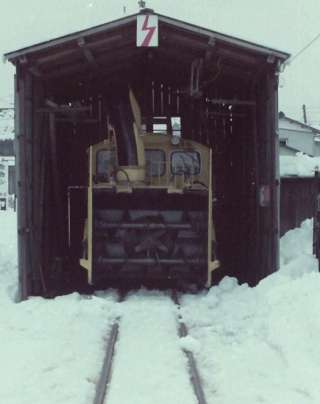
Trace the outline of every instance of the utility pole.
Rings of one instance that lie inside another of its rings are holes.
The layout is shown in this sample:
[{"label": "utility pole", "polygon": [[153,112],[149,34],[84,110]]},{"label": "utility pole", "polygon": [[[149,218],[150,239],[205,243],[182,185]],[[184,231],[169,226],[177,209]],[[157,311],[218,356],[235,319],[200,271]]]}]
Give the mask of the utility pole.
[{"label": "utility pole", "polygon": [[303,115],[303,120],[306,125],[307,123],[307,118],[306,109],[306,105],[304,104],[302,105]]}]

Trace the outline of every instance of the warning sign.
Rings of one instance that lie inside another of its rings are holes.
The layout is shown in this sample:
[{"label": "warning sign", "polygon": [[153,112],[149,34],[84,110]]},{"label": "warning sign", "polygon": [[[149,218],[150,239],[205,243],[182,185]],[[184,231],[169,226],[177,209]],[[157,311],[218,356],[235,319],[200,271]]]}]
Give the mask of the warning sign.
[{"label": "warning sign", "polygon": [[154,15],[144,14],[146,15],[137,15],[137,39],[136,43],[137,47],[158,47],[158,16]]}]

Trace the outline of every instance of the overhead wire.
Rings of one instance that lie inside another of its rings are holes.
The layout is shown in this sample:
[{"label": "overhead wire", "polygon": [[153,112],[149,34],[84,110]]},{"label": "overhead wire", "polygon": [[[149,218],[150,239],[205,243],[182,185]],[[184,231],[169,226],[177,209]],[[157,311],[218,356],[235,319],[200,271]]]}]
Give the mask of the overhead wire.
[{"label": "overhead wire", "polygon": [[290,64],[300,56],[316,42],[320,37],[320,33],[319,33],[299,51],[292,57],[287,61],[287,64]]}]

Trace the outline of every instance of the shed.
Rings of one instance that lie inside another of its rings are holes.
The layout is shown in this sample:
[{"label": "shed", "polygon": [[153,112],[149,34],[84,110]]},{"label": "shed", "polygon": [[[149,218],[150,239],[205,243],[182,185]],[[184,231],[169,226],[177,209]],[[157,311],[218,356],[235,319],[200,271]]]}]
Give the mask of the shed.
[{"label": "shed", "polygon": [[[152,131],[156,119],[170,116],[180,119],[182,136],[208,145],[213,148],[214,206],[218,256],[222,264],[217,279],[228,274],[252,285],[278,268],[279,215],[278,128],[277,90],[279,70],[289,54],[154,13],[146,8],[142,14],[158,16],[159,43],[158,47],[136,47],[137,14],[6,54],[5,58],[16,66],[16,112],[19,272],[20,295],[22,299],[32,294],[43,294],[56,290],[70,290],[81,277],[77,258],[81,243],[81,231],[85,215],[83,188],[86,182],[86,148],[105,138],[108,106],[121,87],[130,85],[134,90],[142,109],[143,121],[147,130]],[[71,247],[68,243],[68,198],[69,194],[74,218]]]}]

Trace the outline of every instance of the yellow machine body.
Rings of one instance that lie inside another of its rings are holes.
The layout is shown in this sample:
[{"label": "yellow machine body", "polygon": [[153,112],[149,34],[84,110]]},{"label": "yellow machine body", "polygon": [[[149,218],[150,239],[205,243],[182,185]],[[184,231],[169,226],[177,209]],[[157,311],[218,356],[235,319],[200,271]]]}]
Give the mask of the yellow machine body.
[{"label": "yellow machine body", "polygon": [[212,208],[212,150],[197,142],[168,134],[144,133],[142,129],[140,109],[132,92],[130,91],[130,105],[132,110],[134,143],[136,147],[137,165],[120,165],[118,157],[118,137],[115,128],[110,126],[107,139],[88,148],[88,161],[87,216],[85,226],[83,244],[83,255],[80,259],[80,265],[87,270],[89,284],[96,284],[110,280],[147,279],[183,280],[197,283],[207,287],[211,285],[212,272],[220,266],[214,252],[215,236]]}]

